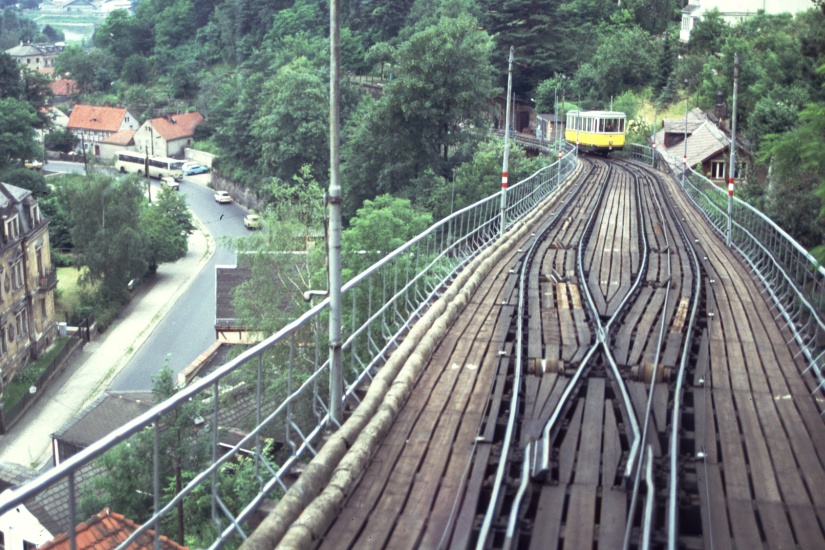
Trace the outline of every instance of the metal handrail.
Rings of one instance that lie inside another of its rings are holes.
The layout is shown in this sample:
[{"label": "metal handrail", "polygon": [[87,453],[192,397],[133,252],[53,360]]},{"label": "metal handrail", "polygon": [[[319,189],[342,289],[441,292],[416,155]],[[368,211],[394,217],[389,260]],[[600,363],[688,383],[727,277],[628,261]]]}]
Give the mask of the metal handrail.
[{"label": "metal handrail", "polygon": [[[71,490],[70,503],[73,509],[90,489],[77,481],[78,475],[110,450],[133,441],[148,429],[155,433],[153,455],[160,457],[159,442],[165,420],[192,403],[209,406],[211,411],[203,414],[193,432],[204,428],[198,437],[209,437],[213,454],[173,498],[160,499],[161,485],[166,483],[157,467],[153,467],[154,505],[144,518],[131,518],[144,524],[120,545],[124,548],[144,532],[157,528],[158,524],[201,485],[211,490],[212,517],[217,533],[212,549],[241,531],[240,526],[275,489],[285,489],[292,467],[316,454],[324,432],[336,429],[329,421],[328,370],[326,323],[320,321],[330,309],[326,298],[273,335],[193,383],[36,479],[0,496],[0,515],[67,480]],[[360,391],[428,306],[470,261],[499,237],[500,192],[448,215],[344,284],[342,291],[347,306],[344,339],[345,404],[358,403]],[[576,158],[570,146],[563,158],[507,189],[506,226],[510,228],[533,209],[575,168]],[[224,467],[252,448],[259,492],[231,510],[219,494]],[[255,401],[246,414],[245,436],[220,457],[215,453],[225,428],[234,426],[228,417],[245,409],[245,400]],[[263,454],[264,439],[275,440],[282,448],[276,467]],[[64,532],[86,518],[64,517]]]}]

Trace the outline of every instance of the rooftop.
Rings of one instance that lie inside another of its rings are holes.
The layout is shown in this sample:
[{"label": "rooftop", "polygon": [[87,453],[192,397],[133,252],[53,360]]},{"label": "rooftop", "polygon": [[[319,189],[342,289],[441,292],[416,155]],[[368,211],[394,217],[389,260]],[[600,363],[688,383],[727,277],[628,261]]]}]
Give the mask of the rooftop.
[{"label": "rooftop", "polygon": [[[116,548],[141,526],[119,514],[111,512],[109,508],[104,508],[101,512],[93,516],[88,520],[76,526],[75,530],[76,546],[77,550],[107,550]],[[154,531],[148,530],[137,537],[127,548],[132,549],[152,548],[154,543]],[[70,549],[70,543],[67,532],[38,547],[42,550]],[[183,550],[187,548],[176,543],[161,534],[160,539],[160,548],[168,550]]]}]

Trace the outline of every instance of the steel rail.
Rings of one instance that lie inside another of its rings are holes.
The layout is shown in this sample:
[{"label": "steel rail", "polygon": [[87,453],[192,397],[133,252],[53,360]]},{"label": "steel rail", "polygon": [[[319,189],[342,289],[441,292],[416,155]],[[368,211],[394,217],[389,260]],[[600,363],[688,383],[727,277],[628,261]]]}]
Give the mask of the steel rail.
[{"label": "steel rail", "polygon": [[[682,403],[685,379],[688,366],[690,362],[690,355],[698,313],[701,288],[701,266],[695,249],[672,201],[665,201],[665,205],[669,209],[676,228],[679,232],[682,240],[688,244],[686,249],[692,261],[694,274],[693,300],[690,310],[690,314],[685,333],[685,340],[675,384],[671,419],[669,452],[669,486],[667,508],[667,542],[668,550],[676,550],[678,530],[678,506],[679,474],[678,465],[679,443],[679,431],[681,426],[682,412]],[[657,178],[658,185],[664,190],[664,184],[662,180]]]},{"label": "steel rail", "polygon": [[[566,385],[561,397],[543,431],[540,444],[536,445],[535,451],[536,455],[533,460],[532,477],[537,478],[545,474],[550,468],[550,433],[561,414],[567,401],[577,385],[590,359],[598,348],[598,341],[588,350],[571,378]],[[585,225],[579,242],[577,259],[579,274],[583,289],[587,286],[581,269],[582,257],[582,243],[586,240],[589,228],[591,227],[604,196],[604,192],[610,175],[610,169],[604,176],[604,181],[599,184],[599,190],[588,220]],[[594,325],[598,324],[598,313],[593,305],[590,313],[595,316]]]},{"label": "steel rail", "polygon": [[[651,377],[650,387],[644,415],[644,421],[640,444],[643,446],[647,445],[650,422],[658,372],[660,365],[660,359],[664,344],[664,333],[668,316],[666,311],[662,311],[659,332]],[[669,230],[664,215],[661,204],[653,186],[648,186],[651,192],[657,214],[663,229],[663,234],[665,241],[665,248],[668,252],[667,257],[667,272],[668,276],[663,304],[666,310],[669,301],[670,291],[672,284],[672,263],[670,249]],[[628,518],[634,518],[641,482],[643,463],[639,461],[633,484],[630,505],[628,511]],[[629,548],[632,531],[632,521],[627,521],[623,546],[625,550]],[[646,513],[643,519],[643,532],[647,533],[651,529],[649,522],[652,516]],[[648,491],[647,502],[652,508],[653,494],[653,487],[648,483]],[[643,542],[640,548],[647,549],[648,545]],[[648,462],[650,462],[650,454],[648,454]]]},{"label": "steel rail", "polygon": [[[683,242],[687,244],[686,250],[692,260],[694,276],[693,298],[685,334],[685,339],[678,370],[676,374],[670,431],[668,481],[667,520],[667,544],[668,550],[676,550],[678,533],[678,498],[679,484],[678,465],[679,439],[678,435],[681,424],[683,392],[687,368],[690,362],[690,355],[698,313],[701,288],[701,268],[696,251],[672,202],[667,200],[664,203],[670,214]],[[663,180],[658,175],[653,174],[654,179],[661,190],[663,196],[666,196]],[[698,207],[698,203],[686,193],[691,202]],[[629,161],[638,164],[643,164],[635,160]]]},{"label": "steel rail", "polygon": [[[602,346],[607,360],[621,394],[625,412],[633,434],[633,440],[626,465],[624,478],[629,479],[632,473],[632,469],[640,444],[640,432],[634,409],[621,374],[608,344],[608,330],[601,320],[588,285],[584,284],[583,291],[591,310],[597,329],[597,341],[593,347]],[[637,186],[637,215],[640,222],[640,237],[642,241],[642,260],[635,280],[617,309],[608,321],[608,326],[622,312],[624,307],[643,280],[648,261],[648,252],[647,239],[644,230],[644,215],[641,209],[641,202],[638,198],[639,190]],[[584,244],[583,240],[579,242],[578,255],[578,265],[579,275],[582,281],[586,281],[584,270],[583,254]],[[592,231],[592,226],[595,222],[595,209],[586,223],[587,231]],[[549,436],[549,422],[544,433]],[[549,456],[543,458],[549,465]],[[608,173],[613,172],[611,166]]]},{"label": "steel rail", "polygon": [[501,453],[490,499],[479,533],[476,548],[480,550],[485,547],[492,523],[497,514],[501,504],[499,496],[502,487],[506,479],[506,470],[509,465],[509,455],[516,426],[518,415],[522,371],[523,353],[523,329],[526,294],[525,288],[528,271],[539,244],[547,233],[555,227],[559,219],[559,214],[567,209],[571,203],[569,201],[563,208],[552,213],[551,218],[539,234],[533,233],[531,237],[531,245],[522,257],[519,275],[519,286],[517,315],[515,367],[514,378],[512,383],[513,394],[509,409],[508,421],[501,449]]}]

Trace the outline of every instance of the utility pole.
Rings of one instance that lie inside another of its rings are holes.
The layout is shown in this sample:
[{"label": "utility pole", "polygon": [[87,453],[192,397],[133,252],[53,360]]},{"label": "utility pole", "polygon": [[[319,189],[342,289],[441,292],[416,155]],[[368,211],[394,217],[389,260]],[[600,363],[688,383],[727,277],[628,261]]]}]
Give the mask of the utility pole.
[{"label": "utility pole", "polygon": [[506,194],[508,183],[508,168],[509,146],[509,140],[511,117],[511,106],[510,99],[512,88],[512,72],[514,57],[514,48],[511,44],[509,53],[508,80],[506,103],[505,136],[502,175],[502,184],[500,208],[500,235],[504,236],[506,221]]},{"label": "utility pole", "polygon": [[684,151],[683,164],[682,183],[682,187],[685,188],[685,181],[687,174],[688,167],[687,164],[687,132],[688,120],[689,98],[689,93],[687,87],[689,82],[687,78],[684,81],[686,93],[686,106],[685,115],[684,138]]},{"label": "utility pole", "polygon": [[81,146],[83,154],[84,170],[84,174],[85,172],[88,176],[88,166],[86,153],[85,138],[84,132],[81,129]]},{"label": "utility pole", "polygon": [[[560,135],[557,146],[558,146],[557,176],[557,187],[560,186],[561,166],[561,160],[563,155],[562,150],[562,140]],[[564,94],[564,89],[562,89],[562,99],[561,116],[564,120],[564,101],[565,103]],[[566,123],[565,125],[565,132],[566,130]]]},{"label": "utility pole", "polygon": [[328,247],[330,308],[329,325],[329,351],[330,373],[329,383],[330,403],[330,421],[339,426],[343,423],[342,401],[344,392],[342,360],[342,295],[341,254],[342,232],[342,192],[339,179],[340,141],[339,129],[340,109],[340,0],[330,0],[330,182],[328,194],[329,208],[329,240]]},{"label": "utility pole", "polygon": [[734,59],[734,77],[733,98],[731,136],[731,144],[730,163],[728,183],[728,217],[727,246],[731,248],[732,242],[732,226],[733,204],[735,168],[736,146],[736,133],[738,82],[739,74],[739,63],[738,52],[735,52]]}]

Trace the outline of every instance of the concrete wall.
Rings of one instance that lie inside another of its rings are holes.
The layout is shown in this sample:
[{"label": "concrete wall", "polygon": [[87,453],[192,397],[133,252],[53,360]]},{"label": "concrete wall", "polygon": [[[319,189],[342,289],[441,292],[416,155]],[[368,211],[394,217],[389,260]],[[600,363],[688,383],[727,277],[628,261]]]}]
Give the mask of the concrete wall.
[{"label": "concrete wall", "polygon": [[210,153],[189,148],[184,148],[184,156],[185,160],[190,161],[198,162],[211,168],[213,160],[216,156]]},{"label": "concrete wall", "polygon": [[212,187],[216,190],[227,190],[235,202],[249,209],[257,211],[262,211],[265,205],[258,198],[254,192],[244,188],[232,181],[213,171],[212,174]]}]

